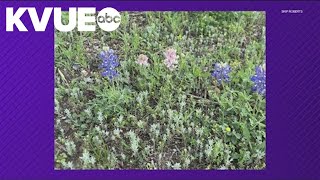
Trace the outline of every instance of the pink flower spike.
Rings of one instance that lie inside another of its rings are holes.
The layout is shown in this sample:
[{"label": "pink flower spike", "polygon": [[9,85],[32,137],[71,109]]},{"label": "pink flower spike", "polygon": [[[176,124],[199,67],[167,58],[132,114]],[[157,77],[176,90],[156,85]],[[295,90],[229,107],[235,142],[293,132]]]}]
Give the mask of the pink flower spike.
[{"label": "pink flower spike", "polygon": [[176,55],[176,50],[172,48],[170,48],[165,51],[167,52],[164,52],[165,58],[170,60],[174,61],[180,57]]},{"label": "pink flower spike", "polygon": [[164,55],[166,59],[165,58],[164,63],[168,69],[172,71],[172,70],[176,68],[176,66],[178,63],[177,58],[179,58],[178,54],[177,56],[176,54],[176,50],[171,48],[167,49],[164,53]]},{"label": "pink flower spike", "polygon": [[135,62],[138,63],[140,65],[149,66],[148,57],[146,55],[142,54],[141,53],[138,57],[137,61]]}]

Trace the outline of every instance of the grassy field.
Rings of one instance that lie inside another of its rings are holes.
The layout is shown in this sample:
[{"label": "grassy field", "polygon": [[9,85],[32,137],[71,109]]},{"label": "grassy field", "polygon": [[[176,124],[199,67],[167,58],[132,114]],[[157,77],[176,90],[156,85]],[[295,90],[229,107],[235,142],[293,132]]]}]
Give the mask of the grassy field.
[{"label": "grassy field", "polygon": [[[55,169],[261,169],[265,168],[266,135],[265,98],[265,12],[122,12],[121,26],[115,31],[110,33],[98,30],[94,32],[55,32]],[[66,20],[68,14],[64,14]]]}]

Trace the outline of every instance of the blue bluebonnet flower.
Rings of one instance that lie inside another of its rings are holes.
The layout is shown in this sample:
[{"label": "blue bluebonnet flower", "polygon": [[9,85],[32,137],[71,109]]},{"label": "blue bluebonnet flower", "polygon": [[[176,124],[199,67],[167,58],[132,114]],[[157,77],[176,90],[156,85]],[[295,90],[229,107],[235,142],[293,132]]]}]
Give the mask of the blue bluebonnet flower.
[{"label": "blue bluebonnet flower", "polygon": [[251,80],[254,84],[252,88],[252,90],[256,92],[261,95],[265,95],[266,91],[266,77],[265,66],[257,66],[255,70],[255,75],[251,77]]},{"label": "blue bluebonnet flower", "polygon": [[118,58],[117,55],[115,55],[113,50],[111,49],[107,49],[109,50],[105,50],[101,51],[99,56],[103,61],[101,65],[100,66],[101,69],[103,69],[102,76],[107,77],[111,80],[115,77],[118,76],[118,73],[116,69],[115,68],[119,66]]},{"label": "blue bluebonnet flower", "polygon": [[219,85],[220,84],[223,82],[229,82],[230,80],[229,73],[231,72],[231,68],[228,64],[224,63],[225,64],[219,63],[215,63],[214,65],[214,69],[211,75],[213,77],[217,79]]}]

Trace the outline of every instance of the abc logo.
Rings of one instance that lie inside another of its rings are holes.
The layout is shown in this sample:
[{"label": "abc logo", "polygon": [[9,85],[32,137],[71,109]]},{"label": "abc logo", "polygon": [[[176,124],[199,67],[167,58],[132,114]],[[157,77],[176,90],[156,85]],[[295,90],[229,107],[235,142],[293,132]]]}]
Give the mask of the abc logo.
[{"label": "abc logo", "polygon": [[116,30],[119,26],[121,21],[121,17],[119,12],[115,9],[110,7],[109,7],[102,9],[98,14],[97,18],[97,22],[100,28],[104,30],[105,31],[112,31]]}]

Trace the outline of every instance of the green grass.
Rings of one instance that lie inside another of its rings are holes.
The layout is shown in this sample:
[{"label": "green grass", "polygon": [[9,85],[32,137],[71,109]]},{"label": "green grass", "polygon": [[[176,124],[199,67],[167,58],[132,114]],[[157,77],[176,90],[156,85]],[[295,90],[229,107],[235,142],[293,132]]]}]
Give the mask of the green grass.
[{"label": "green grass", "polygon": [[[265,63],[265,14],[261,12],[121,12],[122,18],[120,27],[111,33],[98,30],[94,32],[55,32],[55,168],[60,169],[261,169],[265,168],[265,127],[265,97],[251,91],[252,83],[250,78],[255,72],[255,66]],[[117,68],[119,75],[112,82],[101,76],[101,71],[98,67],[102,61],[97,56],[104,47],[112,48],[119,57],[121,66]],[[218,62],[226,62],[232,67],[231,82],[218,85],[216,81],[210,74],[213,69],[212,64]],[[163,63],[164,59],[163,52],[170,47],[176,49],[179,63],[177,68],[170,72]],[[135,62],[141,53],[149,57],[150,67],[140,66]]]}]

